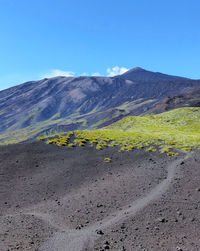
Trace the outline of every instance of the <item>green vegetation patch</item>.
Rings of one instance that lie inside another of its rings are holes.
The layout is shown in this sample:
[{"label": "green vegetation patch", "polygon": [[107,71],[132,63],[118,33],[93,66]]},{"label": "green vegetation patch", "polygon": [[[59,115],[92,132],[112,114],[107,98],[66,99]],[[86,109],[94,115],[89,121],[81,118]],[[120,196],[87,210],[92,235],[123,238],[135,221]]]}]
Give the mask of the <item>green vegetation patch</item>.
[{"label": "green vegetation patch", "polygon": [[[181,108],[172,111],[157,115],[148,115],[140,117],[138,116],[129,116],[103,129],[95,130],[75,131],[73,135],[74,139],[72,143],[76,146],[84,146],[88,141],[90,145],[95,145],[97,150],[101,150],[106,147],[118,147],[120,151],[131,151],[135,149],[145,149],[145,151],[154,152],[158,150],[162,153],[165,153],[169,156],[177,156],[176,148],[186,151],[191,151],[193,148],[200,149],[200,108]],[[61,143],[54,142],[59,145]]]},{"label": "green vegetation patch", "polygon": [[112,162],[111,161],[111,158],[107,158],[109,157],[105,158],[104,157],[104,161],[108,163]]},{"label": "green vegetation patch", "polygon": [[[126,117],[115,123],[102,129],[94,130],[86,130],[70,132],[64,132],[56,135],[52,135],[40,138],[41,141],[44,141],[49,144],[55,144],[59,146],[65,146],[72,147],[79,146],[84,147],[85,145],[94,146],[97,150],[101,150],[107,147],[117,147],[119,151],[131,151],[135,149],[143,149],[150,152],[159,151],[168,155],[169,156],[178,156],[176,149],[180,149],[184,151],[191,151],[195,148],[200,150],[200,108],[180,108],[171,111],[156,115],[134,116]],[[24,138],[28,137],[28,132],[24,132]],[[6,141],[6,136],[4,134],[5,139]],[[15,140],[18,140],[14,137]]]}]

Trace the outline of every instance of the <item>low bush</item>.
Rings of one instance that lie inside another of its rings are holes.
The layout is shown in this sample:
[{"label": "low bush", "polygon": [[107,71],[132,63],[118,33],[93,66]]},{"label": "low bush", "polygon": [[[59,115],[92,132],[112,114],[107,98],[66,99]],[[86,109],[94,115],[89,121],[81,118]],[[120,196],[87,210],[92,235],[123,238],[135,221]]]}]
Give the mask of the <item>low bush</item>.
[{"label": "low bush", "polygon": [[102,150],[103,149],[101,145],[97,145],[96,148],[98,150]]},{"label": "low bush", "polygon": [[108,163],[111,162],[111,158],[104,158],[104,161]]},{"label": "low bush", "polygon": [[75,147],[76,145],[72,143],[71,143],[67,146],[71,147]]}]

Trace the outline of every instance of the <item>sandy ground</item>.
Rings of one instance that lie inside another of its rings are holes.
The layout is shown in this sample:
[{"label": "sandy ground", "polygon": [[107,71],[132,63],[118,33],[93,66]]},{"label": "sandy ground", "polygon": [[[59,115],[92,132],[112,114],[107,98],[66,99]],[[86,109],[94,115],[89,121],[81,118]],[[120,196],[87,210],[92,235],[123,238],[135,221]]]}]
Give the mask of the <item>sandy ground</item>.
[{"label": "sandy ground", "polygon": [[[87,147],[70,148],[47,145],[41,142],[4,146],[0,147],[0,251],[17,250],[51,251],[108,250],[200,250],[200,157],[197,153],[188,158],[182,154],[178,157],[172,158],[156,153],[148,153],[142,150],[136,150],[132,152],[118,152],[116,148],[108,148],[101,151]],[[105,156],[113,159],[111,163],[104,163]]]}]

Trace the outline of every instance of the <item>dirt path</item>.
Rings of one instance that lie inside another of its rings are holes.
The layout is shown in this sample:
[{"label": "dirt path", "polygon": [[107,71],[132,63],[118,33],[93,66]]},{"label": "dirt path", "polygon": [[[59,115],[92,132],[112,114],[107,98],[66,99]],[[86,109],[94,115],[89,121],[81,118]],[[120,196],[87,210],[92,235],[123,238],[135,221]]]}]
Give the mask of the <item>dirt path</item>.
[{"label": "dirt path", "polygon": [[56,234],[43,245],[39,250],[42,251],[80,251],[85,249],[89,250],[93,248],[95,241],[100,236],[97,231],[101,231],[106,229],[120,222],[129,217],[134,215],[144,208],[153,201],[159,199],[166,191],[169,187],[171,182],[175,176],[176,168],[180,163],[192,156],[188,153],[184,158],[178,159],[174,161],[168,166],[167,171],[168,171],[167,178],[155,187],[147,194],[143,197],[133,202],[119,211],[107,217],[103,220],[80,230],[69,230],[64,227],[60,228],[60,226],[55,225],[53,221],[51,216],[46,214],[41,214],[33,212],[29,214],[33,214],[44,221],[48,224],[56,228],[57,230]]}]

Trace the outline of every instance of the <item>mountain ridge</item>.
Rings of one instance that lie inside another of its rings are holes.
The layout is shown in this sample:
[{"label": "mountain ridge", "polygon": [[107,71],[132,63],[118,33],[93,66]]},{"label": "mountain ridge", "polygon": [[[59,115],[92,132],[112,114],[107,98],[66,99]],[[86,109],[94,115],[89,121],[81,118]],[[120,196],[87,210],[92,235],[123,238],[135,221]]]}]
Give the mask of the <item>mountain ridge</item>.
[{"label": "mountain ridge", "polygon": [[195,81],[200,81],[200,79],[194,79],[186,77],[182,77],[175,75],[166,74],[159,72],[150,71],[138,66],[133,68],[132,68],[126,72],[120,75],[112,76],[114,77],[100,76],[79,76],[75,77],[69,76],[68,77],[64,76],[59,76],[48,78],[46,78],[46,77],[39,80],[27,81],[17,85],[13,86],[10,87],[2,90],[0,90],[0,93],[11,89],[16,88],[23,85],[27,85],[36,83],[40,81],[50,80],[50,79],[65,78],[69,79],[86,78],[121,78],[125,76],[126,78],[127,74],[134,72],[138,73],[139,72],[148,72],[152,74],[160,74],[164,76],[167,76],[175,78]]}]

